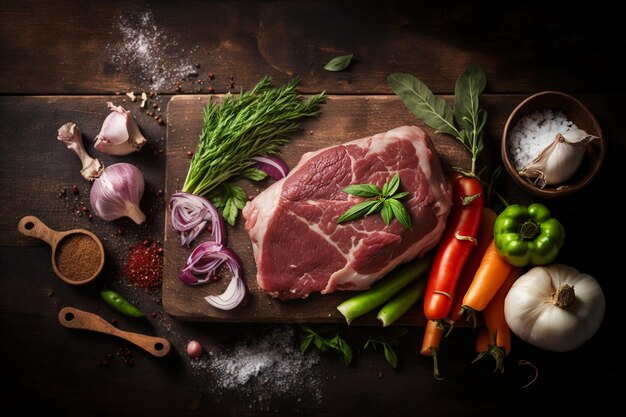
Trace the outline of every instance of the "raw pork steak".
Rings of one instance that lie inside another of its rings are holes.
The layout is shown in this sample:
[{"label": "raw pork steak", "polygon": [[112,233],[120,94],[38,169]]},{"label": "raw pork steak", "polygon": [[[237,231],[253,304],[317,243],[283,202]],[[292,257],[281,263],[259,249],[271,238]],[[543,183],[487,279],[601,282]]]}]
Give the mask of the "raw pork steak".
[{"label": "raw pork steak", "polygon": [[[273,296],[283,299],[303,298],[313,292],[329,293],[338,290],[361,290],[369,288],[374,282],[398,265],[423,255],[440,240],[451,204],[450,186],[442,171],[437,153],[426,133],[419,128],[404,126],[383,133],[304,154],[297,166],[283,179],[273,184],[246,205],[243,211],[245,226],[250,236],[258,272],[257,277],[259,286]],[[379,214],[338,225],[337,220],[348,208],[365,199],[344,193],[342,189],[351,184],[372,183],[381,187],[393,177],[397,171],[401,175],[401,190],[412,193],[402,200],[411,215],[412,230],[407,230],[395,219],[387,227]]]}]

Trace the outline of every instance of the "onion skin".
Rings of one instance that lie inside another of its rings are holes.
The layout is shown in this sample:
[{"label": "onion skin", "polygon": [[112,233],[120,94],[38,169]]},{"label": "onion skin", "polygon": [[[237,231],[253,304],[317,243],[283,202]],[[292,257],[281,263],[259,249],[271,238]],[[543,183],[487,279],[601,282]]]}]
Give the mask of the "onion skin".
[{"label": "onion skin", "polygon": [[214,241],[219,244],[223,244],[225,237],[225,232],[222,217],[215,207],[206,198],[182,192],[172,194],[169,204],[171,215],[171,221],[173,228],[181,234],[181,246],[189,246],[206,227],[208,221],[211,221],[211,233]]},{"label": "onion skin", "polygon": [[179,279],[184,283],[188,285],[197,285],[204,284],[211,281],[213,277],[224,262],[231,271],[233,275],[227,288],[221,295],[211,295],[204,298],[213,307],[225,310],[230,310],[236,307],[244,300],[246,293],[246,289],[242,277],[242,267],[241,260],[233,250],[221,244],[211,241],[206,241],[197,246],[192,252],[188,259],[185,267],[181,272]]},{"label": "onion skin", "polygon": [[280,158],[276,156],[269,156],[265,157],[254,157],[250,158],[257,162],[253,167],[265,172],[266,174],[274,179],[279,180],[287,176],[289,172],[289,168],[287,164]]},{"label": "onion skin", "polygon": [[136,224],[140,224],[145,221],[146,217],[139,207],[139,203],[143,194],[145,185],[143,176],[139,170],[133,165],[126,163],[118,163],[105,168],[102,174],[94,183],[91,189],[90,196],[91,208],[96,215],[106,221],[112,221],[124,217],[130,217]]}]

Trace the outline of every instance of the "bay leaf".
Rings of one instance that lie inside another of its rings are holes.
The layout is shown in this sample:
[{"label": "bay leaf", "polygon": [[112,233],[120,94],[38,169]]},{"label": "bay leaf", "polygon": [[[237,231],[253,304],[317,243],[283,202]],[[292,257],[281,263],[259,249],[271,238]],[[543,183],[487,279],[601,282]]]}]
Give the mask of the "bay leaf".
[{"label": "bay leaf", "polygon": [[394,92],[403,102],[411,112],[421,119],[429,126],[437,131],[449,134],[455,137],[460,137],[459,133],[454,125],[453,114],[453,110],[444,99],[434,95],[430,89],[422,82],[412,75],[404,73],[393,73],[387,79],[390,86]]},{"label": "bay leaf", "polygon": [[486,76],[482,68],[477,64],[471,64],[457,79],[455,87],[454,108],[454,117],[458,125],[461,129],[472,130],[478,126],[479,122],[476,118],[478,114],[479,106],[479,98],[486,86]]},{"label": "bay leaf", "polygon": [[348,55],[338,56],[330,60],[324,67],[325,70],[335,72],[341,71],[347,68],[351,62],[353,57],[353,53]]}]

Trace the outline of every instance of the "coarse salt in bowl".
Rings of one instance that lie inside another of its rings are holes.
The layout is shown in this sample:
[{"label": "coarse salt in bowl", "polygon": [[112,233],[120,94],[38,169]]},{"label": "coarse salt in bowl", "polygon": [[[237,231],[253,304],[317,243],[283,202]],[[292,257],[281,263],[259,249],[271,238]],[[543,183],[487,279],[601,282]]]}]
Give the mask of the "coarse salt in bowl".
[{"label": "coarse salt in bowl", "polygon": [[[605,151],[605,144],[601,129],[592,113],[577,99],[564,93],[555,91],[545,91],[533,95],[524,100],[513,110],[504,127],[501,149],[503,162],[509,174],[522,189],[536,196],[546,198],[553,198],[570,194],[586,186],[598,172],[603,162]],[[556,132],[563,133],[575,127],[579,128],[592,135],[600,137],[587,145],[583,161],[572,177],[562,184],[554,185],[547,185],[542,188],[519,175],[520,170],[554,140]]]}]

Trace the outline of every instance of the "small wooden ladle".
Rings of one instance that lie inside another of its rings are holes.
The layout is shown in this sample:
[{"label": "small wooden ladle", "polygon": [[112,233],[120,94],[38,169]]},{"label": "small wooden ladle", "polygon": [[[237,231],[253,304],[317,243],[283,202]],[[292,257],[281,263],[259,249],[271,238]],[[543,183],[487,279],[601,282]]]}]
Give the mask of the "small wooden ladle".
[{"label": "small wooden ladle", "polygon": [[[20,221],[18,225],[19,232],[26,236],[39,238],[49,244],[52,249],[51,260],[53,269],[56,275],[65,282],[72,285],[82,285],[93,281],[100,273],[104,265],[105,258],[105,254],[103,246],[100,240],[91,232],[84,229],[74,229],[66,231],[56,231],[51,229],[47,226],[38,218],[34,216],[25,216]],[[76,234],[81,234],[87,236],[95,241],[98,247],[98,253],[100,261],[96,271],[89,277],[82,279],[77,279],[66,276],[58,269],[56,253],[60,243],[66,237]]]},{"label": "small wooden ladle", "polygon": [[168,354],[171,348],[171,344],[167,339],[130,332],[121,330],[113,326],[98,315],[72,307],[65,307],[59,311],[58,318],[60,324],[67,328],[90,330],[115,336],[126,340],[145,350],[156,357],[162,357]]}]

